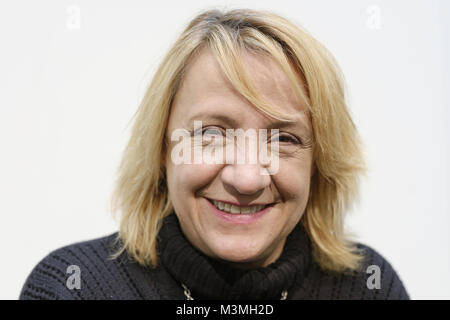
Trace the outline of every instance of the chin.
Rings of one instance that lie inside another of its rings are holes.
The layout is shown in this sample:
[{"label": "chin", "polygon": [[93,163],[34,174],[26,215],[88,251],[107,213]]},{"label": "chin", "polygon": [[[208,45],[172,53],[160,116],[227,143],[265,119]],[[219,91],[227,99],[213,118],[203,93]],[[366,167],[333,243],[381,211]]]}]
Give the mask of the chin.
[{"label": "chin", "polygon": [[263,251],[262,246],[242,247],[242,245],[233,245],[220,243],[211,248],[214,254],[218,259],[223,260],[234,263],[241,264],[255,263],[256,261],[261,260],[261,255]]},{"label": "chin", "polygon": [[237,254],[235,253],[231,254],[221,254],[219,258],[226,261],[236,263],[251,263],[257,261],[258,256],[254,254],[240,253]]}]

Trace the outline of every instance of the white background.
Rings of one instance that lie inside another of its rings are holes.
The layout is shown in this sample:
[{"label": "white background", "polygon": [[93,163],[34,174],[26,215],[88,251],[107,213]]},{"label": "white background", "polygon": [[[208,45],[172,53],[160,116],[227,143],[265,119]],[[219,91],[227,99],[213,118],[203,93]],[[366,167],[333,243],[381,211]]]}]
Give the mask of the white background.
[{"label": "white background", "polygon": [[[110,214],[109,203],[116,169],[130,130],[130,122],[153,72],[170,45],[197,11],[214,5],[223,8],[247,7],[272,10],[302,25],[330,49],[346,74],[351,110],[366,145],[370,171],[363,185],[361,203],[350,215],[349,225],[361,241],[378,250],[396,269],[413,299],[450,299],[449,197],[450,193],[449,146],[450,94],[450,0],[412,0],[272,1],[109,1],[16,1],[0,1],[0,299],[16,299],[27,276],[35,265],[52,250],[71,243],[101,237],[118,229]],[[79,9],[79,26],[75,20]]]}]

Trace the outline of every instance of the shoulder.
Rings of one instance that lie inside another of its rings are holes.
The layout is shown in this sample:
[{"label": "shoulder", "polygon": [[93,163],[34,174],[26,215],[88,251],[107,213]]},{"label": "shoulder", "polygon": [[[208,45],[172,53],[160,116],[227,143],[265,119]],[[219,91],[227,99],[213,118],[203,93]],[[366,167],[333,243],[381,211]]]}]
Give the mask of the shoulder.
[{"label": "shoulder", "polygon": [[361,269],[357,272],[355,272],[356,275],[362,277],[365,282],[365,286],[367,298],[376,299],[410,299],[409,295],[399,275],[393,266],[383,255],[373,248],[364,244],[358,243],[356,248],[360,249],[363,254],[364,258]]},{"label": "shoulder", "polygon": [[75,243],[58,249],[51,252],[46,256],[35,266],[26,280],[21,291],[19,299],[27,300],[44,299],[118,299],[118,292],[122,293],[127,286],[125,271],[122,265],[127,263],[126,259],[123,259],[123,255],[117,259],[112,259],[112,255],[118,248],[118,234],[114,233],[107,236],[87,241]]},{"label": "shoulder", "polygon": [[363,257],[360,268],[359,269],[340,273],[335,272],[323,271],[315,262],[311,267],[306,285],[309,297],[315,299],[371,299],[394,300],[406,300],[410,298],[404,285],[398,274],[389,261],[373,248],[367,245],[360,243],[356,243],[355,246]]}]

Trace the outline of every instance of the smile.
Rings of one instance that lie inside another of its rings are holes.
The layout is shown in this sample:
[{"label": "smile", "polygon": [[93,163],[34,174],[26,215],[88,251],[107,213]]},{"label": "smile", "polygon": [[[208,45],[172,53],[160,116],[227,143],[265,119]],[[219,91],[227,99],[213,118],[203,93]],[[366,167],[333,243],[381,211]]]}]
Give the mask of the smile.
[{"label": "smile", "polygon": [[231,204],[216,200],[208,199],[209,202],[214,205],[215,208],[222,211],[227,213],[236,215],[247,214],[253,214],[259,212],[268,207],[274,205],[272,204],[263,205],[245,206],[240,206]]}]

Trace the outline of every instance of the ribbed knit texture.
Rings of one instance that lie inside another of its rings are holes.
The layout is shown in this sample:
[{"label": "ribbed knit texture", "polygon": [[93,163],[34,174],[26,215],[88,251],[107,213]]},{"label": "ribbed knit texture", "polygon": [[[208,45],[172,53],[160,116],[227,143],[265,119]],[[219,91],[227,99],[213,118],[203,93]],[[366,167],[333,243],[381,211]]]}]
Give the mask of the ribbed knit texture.
[{"label": "ribbed knit texture", "polygon": [[[209,259],[190,245],[181,232],[175,215],[168,215],[160,234],[160,262],[157,268],[142,267],[125,253],[115,260],[109,257],[116,248],[114,242],[117,237],[117,233],[98,239],[73,244],[53,251],[37,264],[28,277],[20,294],[20,299],[28,300],[47,299],[124,299],[128,300],[155,299],[186,299],[180,282],[186,283],[195,299],[212,298],[229,298],[278,299],[282,289],[288,286],[288,299],[409,299],[409,296],[395,271],[386,259],[370,247],[360,244],[356,246],[364,252],[365,259],[361,271],[354,271],[349,274],[343,274],[324,272],[311,257],[311,245],[302,226],[297,226],[288,238],[281,257],[268,267],[246,272],[229,267],[222,263]],[[371,275],[365,272],[368,265],[378,265],[381,270],[381,289],[368,289],[367,280]],[[69,289],[66,283],[71,274],[66,271],[70,265],[77,265],[81,271],[81,289]]]},{"label": "ribbed knit texture", "polygon": [[293,286],[296,278],[303,278],[310,262],[311,243],[302,224],[298,224],[286,241],[282,254],[276,261],[268,266],[249,270],[243,270],[232,267],[228,264],[210,258],[194,248],[184,236],[180,228],[175,214],[168,216],[160,233],[161,262],[173,277],[188,287],[195,298],[202,299],[273,299],[280,298],[282,291]]}]

